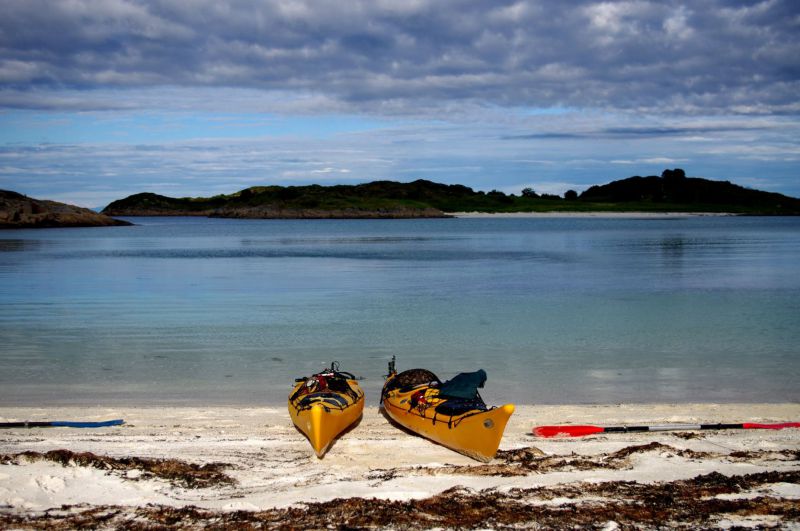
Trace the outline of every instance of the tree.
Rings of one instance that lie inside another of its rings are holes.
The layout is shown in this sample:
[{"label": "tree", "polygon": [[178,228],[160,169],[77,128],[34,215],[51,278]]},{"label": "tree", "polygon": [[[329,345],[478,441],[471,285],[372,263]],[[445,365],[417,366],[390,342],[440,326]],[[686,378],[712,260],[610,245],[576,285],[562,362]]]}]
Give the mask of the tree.
[{"label": "tree", "polygon": [[513,203],[513,199],[502,192],[495,189],[496,190],[492,190],[485,195],[498,203],[507,204]]},{"label": "tree", "polygon": [[662,173],[661,177],[666,180],[678,180],[685,179],[686,175],[684,169],[677,168],[673,170],[665,169]]},{"label": "tree", "polygon": [[567,200],[573,201],[578,199],[578,195],[576,191],[574,190],[569,190],[565,192],[564,197]]},{"label": "tree", "polygon": [[672,170],[667,169],[662,172],[663,194],[662,200],[677,202],[685,202],[692,200],[687,194],[686,185],[687,182],[684,170],[679,168]]},{"label": "tree", "polygon": [[525,187],[521,192],[522,197],[530,198],[535,198],[539,197],[533,189],[529,187]]}]

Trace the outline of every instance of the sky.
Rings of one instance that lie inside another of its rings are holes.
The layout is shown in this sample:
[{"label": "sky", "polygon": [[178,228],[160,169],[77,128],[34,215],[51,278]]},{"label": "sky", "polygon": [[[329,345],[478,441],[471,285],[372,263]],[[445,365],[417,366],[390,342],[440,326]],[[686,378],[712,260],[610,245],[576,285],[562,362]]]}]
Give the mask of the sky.
[{"label": "sky", "polygon": [[540,193],[560,194],[635,175],[660,175],[665,168],[683,168],[687,174],[800,197],[800,4],[797,0],[733,1],[417,0],[0,0],[0,188],[96,209],[131,194],[148,191],[174,197],[217,195],[257,185],[352,184],[379,180],[410,181],[421,179],[517,194],[527,186]]}]

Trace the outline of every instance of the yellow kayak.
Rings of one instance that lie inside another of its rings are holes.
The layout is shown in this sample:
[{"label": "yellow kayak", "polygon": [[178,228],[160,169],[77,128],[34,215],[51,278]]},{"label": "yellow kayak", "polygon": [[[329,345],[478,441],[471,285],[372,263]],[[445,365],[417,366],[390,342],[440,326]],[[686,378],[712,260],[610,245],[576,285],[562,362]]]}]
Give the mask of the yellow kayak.
[{"label": "yellow kayak", "polygon": [[397,374],[393,360],[383,389],[381,401],[384,409],[390,418],[400,425],[435,442],[482,462],[489,462],[496,454],[506,425],[515,408],[513,403],[489,409],[474,389],[474,395],[457,396],[443,394],[453,389],[446,389],[447,385],[461,377],[482,377],[485,382],[485,372],[461,374],[449,382],[442,383],[432,372],[422,369],[414,369]]},{"label": "yellow kayak", "polygon": [[318,457],[322,458],[336,437],[361,418],[364,405],[364,395],[353,374],[338,371],[338,364],[334,362],[331,368],[307,378],[298,379],[288,399],[288,409],[294,425],[307,437]]}]

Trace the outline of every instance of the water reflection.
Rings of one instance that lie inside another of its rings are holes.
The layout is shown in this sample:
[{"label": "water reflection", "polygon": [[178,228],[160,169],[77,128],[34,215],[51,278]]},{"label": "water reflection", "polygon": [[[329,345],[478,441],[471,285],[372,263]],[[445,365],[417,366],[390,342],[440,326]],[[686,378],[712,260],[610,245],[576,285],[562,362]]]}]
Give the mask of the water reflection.
[{"label": "water reflection", "polygon": [[0,239],[0,252],[9,252],[38,251],[43,245],[42,240],[22,239]]},{"label": "water reflection", "polygon": [[[0,232],[0,310],[0,403],[16,404],[67,401],[143,403],[181,400],[280,403],[294,377],[320,369],[334,359],[365,378],[364,388],[379,395],[387,360],[395,353],[404,368],[426,367],[445,379],[460,371],[484,368],[491,374],[485,397],[492,402],[553,403],[583,402],[800,400],[795,382],[800,372],[798,310],[800,295],[800,219],[741,219],[680,221],[504,219],[395,222],[164,220],[126,229],[26,232]],[[752,385],[741,385],[745,374]]]}]

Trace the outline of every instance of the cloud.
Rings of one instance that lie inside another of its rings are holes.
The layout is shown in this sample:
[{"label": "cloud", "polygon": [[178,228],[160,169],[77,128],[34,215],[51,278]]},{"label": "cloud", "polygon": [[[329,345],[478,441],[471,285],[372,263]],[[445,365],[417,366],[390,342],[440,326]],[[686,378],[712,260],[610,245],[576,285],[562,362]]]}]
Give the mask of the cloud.
[{"label": "cloud", "polygon": [[326,167],[319,169],[311,170],[310,173],[313,174],[345,174],[350,173],[350,170],[345,168],[338,168]]},{"label": "cloud", "polygon": [[0,25],[0,186],[43,197],[86,197],[80,203],[108,201],[146,190],[173,195],[211,195],[259,184],[324,183],[426,178],[484,189],[520,190],[528,182],[536,190],[559,192],[638,174],[655,174],[678,164],[693,175],[734,180],[758,176],[785,193],[800,195],[797,174],[800,102],[800,41],[796,36],[800,10],[792,0],[683,2],[638,0],[601,1],[353,0],[337,3],[324,0],[4,0]]},{"label": "cloud", "polygon": [[[668,122],[676,120],[662,118],[658,119],[652,116],[637,116],[638,125],[628,125],[623,119],[613,118],[613,121],[619,121],[621,125],[609,126],[605,124],[610,117],[606,116],[607,119],[602,122],[583,122],[577,127],[572,123],[573,130],[566,129],[563,123],[556,121],[555,126],[559,130],[548,130],[501,136],[503,140],[552,140],[556,139],[569,140],[616,140],[656,138],[687,138],[696,139],[711,135],[718,136],[746,132],[763,132],[782,128],[780,123],[762,120],[758,121],[750,119],[746,121],[736,120],[705,119],[681,120],[679,125],[674,125]],[[650,121],[655,122],[651,125],[641,125]]]},{"label": "cloud", "polygon": [[6,105],[36,105],[47,107],[60,104],[48,91],[162,87],[250,89],[298,94],[331,102],[351,111],[408,113],[454,101],[505,106],[568,106],[679,112],[780,112],[797,104],[800,43],[796,33],[797,7],[791,0],[741,4],[720,0],[691,5],[651,1],[530,3],[513,1],[420,0],[402,3],[359,0],[337,3],[316,0],[243,0],[236,2],[165,0],[134,1],[124,0],[6,0],[0,20],[0,91]]},{"label": "cloud", "polygon": [[678,159],[663,157],[653,157],[651,158],[634,159],[624,160],[614,160],[608,161],[612,164],[637,165],[658,165],[667,166],[686,163],[688,159]]}]

